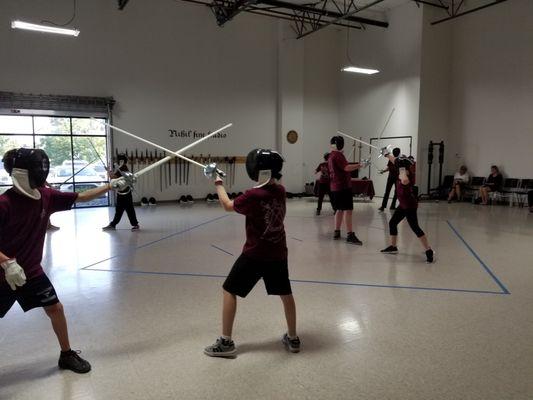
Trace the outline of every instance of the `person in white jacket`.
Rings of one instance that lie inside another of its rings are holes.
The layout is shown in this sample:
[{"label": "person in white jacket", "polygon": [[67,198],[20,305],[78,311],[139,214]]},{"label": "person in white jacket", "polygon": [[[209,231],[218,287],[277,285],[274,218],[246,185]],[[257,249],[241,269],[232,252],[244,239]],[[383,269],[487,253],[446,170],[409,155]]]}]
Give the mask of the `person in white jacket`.
[{"label": "person in white jacket", "polygon": [[452,187],[449,193],[448,203],[451,203],[455,196],[459,201],[462,197],[462,192],[465,187],[470,181],[470,177],[467,171],[467,166],[462,165],[459,170],[459,171],[455,173],[453,182]]}]

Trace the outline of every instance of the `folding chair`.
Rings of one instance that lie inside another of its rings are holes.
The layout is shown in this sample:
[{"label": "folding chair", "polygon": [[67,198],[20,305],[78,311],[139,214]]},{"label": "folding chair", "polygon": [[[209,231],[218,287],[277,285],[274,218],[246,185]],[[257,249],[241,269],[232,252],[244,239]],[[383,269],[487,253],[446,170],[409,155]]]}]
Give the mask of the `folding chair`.
[{"label": "folding chair", "polygon": [[521,179],[521,181],[519,189],[514,192],[515,201],[519,207],[524,207],[528,200],[527,197],[529,191],[533,190],[533,179]]},{"label": "folding chair", "polygon": [[470,183],[465,189],[463,196],[465,198],[471,198],[472,203],[474,203],[477,199],[479,196],[479,190],[481,186],[485,183],[485,178],[483,177],[473,177],[470,182]]},{"label": "folding chair", "polygon": [[503,201],[507,200],[512,207],[516,191],[519,190],[520,180],[516,178],[508,178],[504,180],[503,188],[500,191],[490,192],[489,197],[491,201]]}]

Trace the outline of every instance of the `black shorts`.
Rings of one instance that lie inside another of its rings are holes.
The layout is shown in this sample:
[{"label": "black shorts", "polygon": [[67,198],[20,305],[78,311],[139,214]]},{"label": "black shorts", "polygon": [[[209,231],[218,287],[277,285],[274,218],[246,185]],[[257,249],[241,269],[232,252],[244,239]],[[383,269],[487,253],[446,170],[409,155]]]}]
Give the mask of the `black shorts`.
[{"label": "black shorts", "polygon": [[59,302],[56,292],[52,284],[46,275],[44,274],[29,280],[22,286],[13,291],[7,283],[0,283],[0,318],[3,318],[11,308],[15,302],[18,302],[24,312],[26,312],[34,308],[51,306]]},{"label": "black shorts", "polygon": [[260,279],[262,278],[265,284],[266,290],[269,295],[288,295],[292,294],[288,271],[288,265],[287,260],[273,261],[266,261],[254,259],[241,255],[236,261],[231,270],[223,285],[224,290],[240,297],[246,297]]},{"label": "black shorts", "polygon": [[340,191],[332,191],[330,194],[330,199],[333,209],[343,211],[349,210],[353,210],[353,195],[351,189],[344,189]]}]

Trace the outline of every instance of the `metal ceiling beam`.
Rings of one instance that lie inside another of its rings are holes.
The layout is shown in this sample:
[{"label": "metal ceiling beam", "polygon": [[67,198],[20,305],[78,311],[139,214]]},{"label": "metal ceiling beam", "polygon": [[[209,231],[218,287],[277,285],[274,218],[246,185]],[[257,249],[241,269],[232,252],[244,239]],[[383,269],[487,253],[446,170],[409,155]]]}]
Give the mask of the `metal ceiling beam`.
[{"label": "metal ceiling beam", "polygon": [[426,0],[411,0],[418,4],[422,4],[448,10],[449,8],[449,6],[447,6],[441,3],[437,4]]},{"label": "metal ceiling beam", "polygon": [[130,0],[118,0],[118,8],[119,10],[123,10],[129,1]]},{"label": "metal ceiling beam", "polygon": [[351,17],[360,12],[364,10],[374,6],[386,0],[374,0],[374,1],[356,9],[345,14],[342,14],[338,17],[334,19],[327,22],[313,30],[302,34],[298,36],[298,39],[302,38],[308,35],[318,31],[330,25],[340,22],[345,19]]},{"label": "metal ceiling beam", "polygon": [[284,1],[278,0],[259,0],[257,4],[262,4],[269,5],[275,7],[283,8],[303,12],[307,12],[312,13],[319,14],[323,16],[338,19],[344,19],[349,21],[363,24],[376,26],[386,28],[390,25],[388,22],[353,16],[342,18],[344,14],[327,10],[328,9],[322,9],[301,5],[290,3]]},{"label": "metal ceiling beam", "polygon": [[452,10],[452,13],[448,17],[432,22],[431,25],[435,25],[466,15],[486,8],[502,3],[508,1],[506,0],[496,0],[494,1],[484,5],[467,10],[462,12],[458,12],[460,8],[459,6],[456,10]]},{"label": "metal ceiling beam", "polygon": [[[245,12],[282,19],[292,21],[294,22],[295,16],[292,14],[276,10],[256,7],[253,7],[242,11]],[[340,26],[355,29],[362,29],[361,26],[345,24],[341,23],[337,23],[336,26]],[[306,22],[310,23],[313,22],[310,18],[303,17],[307,19]]]},{"label": "metal ceiling beam", "polygon": [[[266,16],[290,21],[294,22],[295,18],[294,14],[288,12],[284,12],[277,9],[269,8],[263,8],[256,6],[250,6],[242,10],[242,12],[250,13],[258,15]],[[210,2],[199,0],[182,0],[180,1],[196,4],[205,6],[211,8],[213,4]],[[340,26],[355,29],[361,29],[361,27],[357,25],[351,25],[343,23],[337,23],[336,26]],[[310,23],[313,21],[307,17],[303,17]]]},{"label": "metal ceiling beam", "polygon": [[223,26],[223,25],[245,9],[248,4],[254,4],[257,0],[238,0],[232,3],[225,0],[213,0],[211,8],[216,18],[218,26]]}]

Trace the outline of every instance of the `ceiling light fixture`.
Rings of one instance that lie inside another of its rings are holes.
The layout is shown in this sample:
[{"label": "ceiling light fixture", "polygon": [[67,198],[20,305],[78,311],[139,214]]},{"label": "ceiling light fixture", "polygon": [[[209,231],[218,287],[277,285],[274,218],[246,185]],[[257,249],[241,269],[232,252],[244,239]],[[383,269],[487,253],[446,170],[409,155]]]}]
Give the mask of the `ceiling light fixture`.
[{"label": "ceiling light fixture", "polygon": [[11,27],[14,29],[19,29],[35,31],[43,32],[48,33],[52,33],[65,35],[77,37],[81,31],[75,29],[71,29],[42,25],[29,23],[22,21],[16,20],[11,22]]},{"label": "ceiling light fixture", "polygon": [[347,66],[349,67],[345,67],[340,71],[347,72],[357,73],[370,75],[375,74],[380,72],[379,70],[373,69],[363,68],[352,66]]}]

